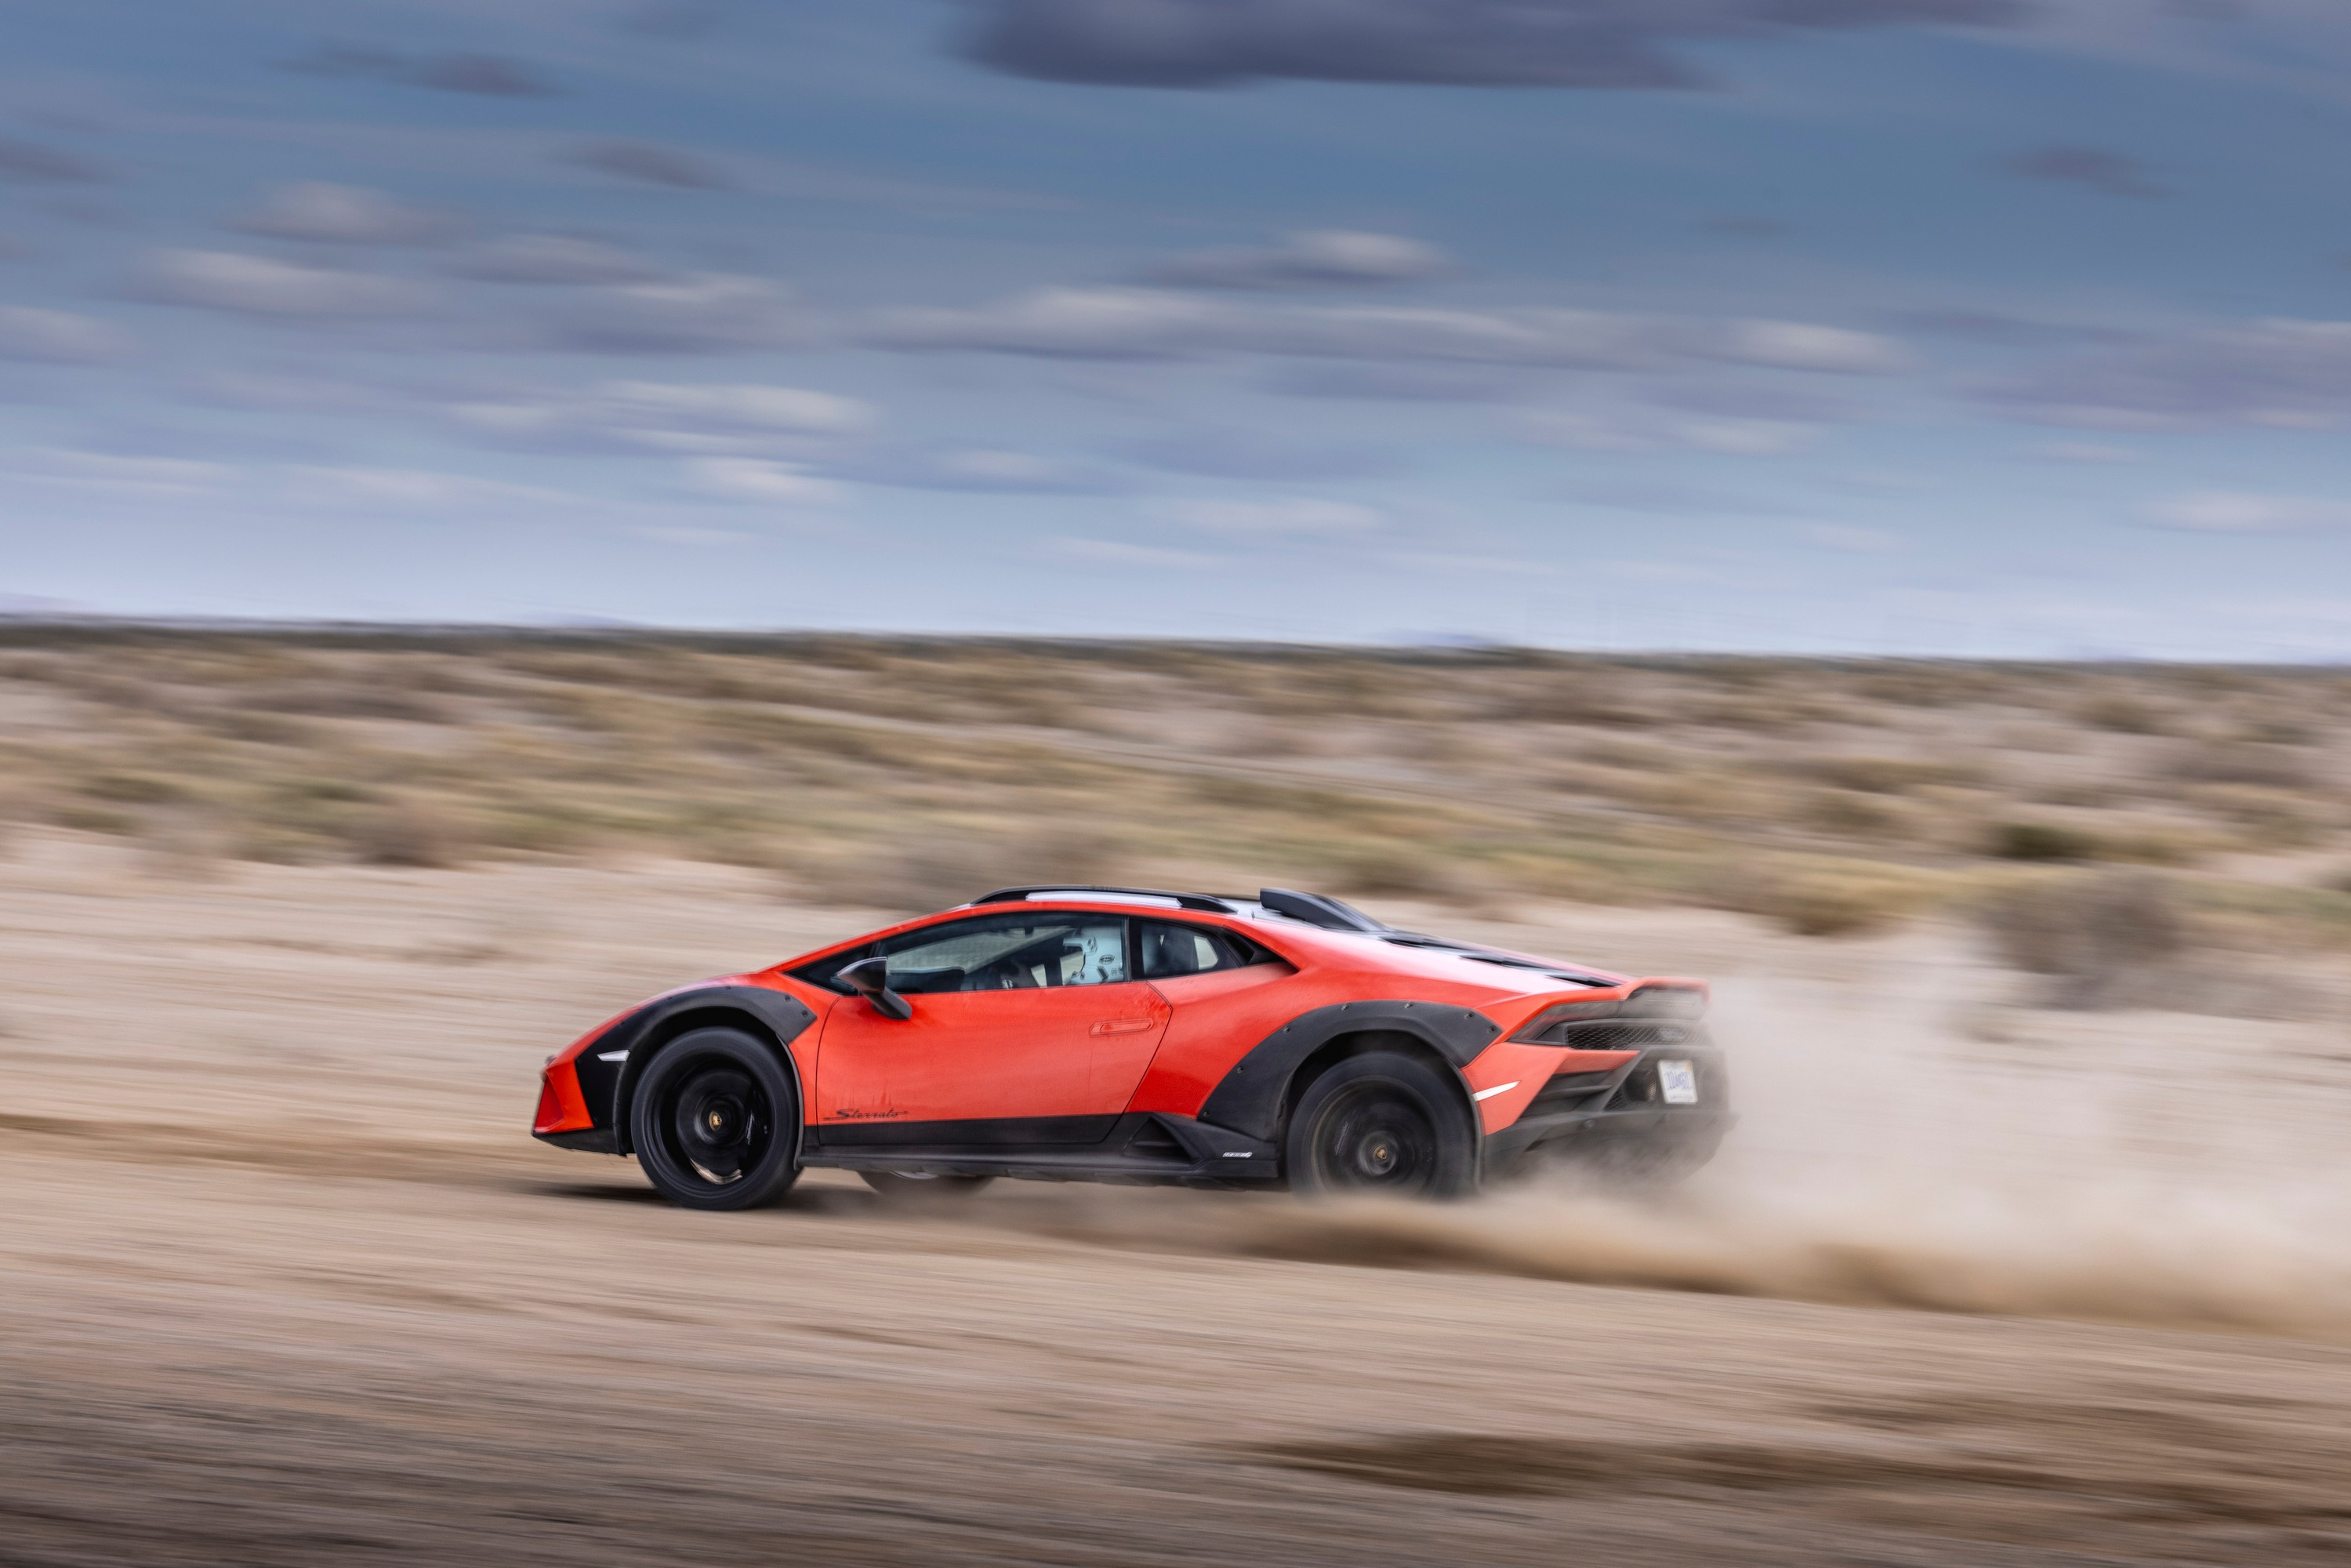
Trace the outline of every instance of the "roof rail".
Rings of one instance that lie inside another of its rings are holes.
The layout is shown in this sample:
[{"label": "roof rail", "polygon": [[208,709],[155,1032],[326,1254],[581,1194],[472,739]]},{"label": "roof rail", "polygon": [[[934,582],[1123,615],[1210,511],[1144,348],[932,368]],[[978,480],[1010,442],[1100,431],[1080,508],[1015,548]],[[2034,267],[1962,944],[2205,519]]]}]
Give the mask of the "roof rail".
[{"label": "roof rail", "polygon": [[1039,894],[1096,894],[1166,899],[1174,901],[1180,908],[1224,914],[1238,914],[1236,901],[1213,895],[1132,887],[1050,883],[1040,884],[998,889],[969,901],[974,904],[1025,901]]}]

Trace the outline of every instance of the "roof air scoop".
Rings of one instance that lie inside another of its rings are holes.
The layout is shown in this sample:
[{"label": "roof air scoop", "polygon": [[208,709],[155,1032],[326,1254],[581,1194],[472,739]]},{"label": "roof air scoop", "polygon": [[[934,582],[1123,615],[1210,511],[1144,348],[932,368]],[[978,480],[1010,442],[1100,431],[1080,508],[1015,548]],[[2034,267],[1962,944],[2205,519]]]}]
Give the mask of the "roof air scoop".
[{"label": "roof air scoop", "polygon": [[1390,928],[1336,898],[1289,890],[1267,888],[1260,891],[1258,900],[1264,908],[1306,924],[1331,930],[1379,933]]}]

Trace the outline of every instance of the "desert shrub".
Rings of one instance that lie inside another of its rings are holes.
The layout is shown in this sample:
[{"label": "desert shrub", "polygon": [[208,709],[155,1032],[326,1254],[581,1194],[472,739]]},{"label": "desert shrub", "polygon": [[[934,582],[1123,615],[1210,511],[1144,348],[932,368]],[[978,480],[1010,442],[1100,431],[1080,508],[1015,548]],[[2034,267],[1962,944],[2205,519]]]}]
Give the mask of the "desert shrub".
[{"label": "desert shrub", "polygon": [[2123,694],[2109,694],[2092,698],[2075,709],[2075,717],[2091,727],[2120,734],[2147,736],[2168,733],[2168,718],[2159,709],[2139,698]]},{"label": "desert shrub", "polygon": [[1915,911],[1918,902],[1914,893],[1895,883],[1866,877],[1814,873],[1792,878],[1777,892],[1769,913],[1795,935],[1823,937],[1861,935],[1886,929]]},{"label": "desert shrub", "polygon": [[108,771],[91,775],[78,781],[78,791],[88,799],[116,805],[133,806],[157,805],[183,799],[188,791],[175,780],[151,774],[132,771]]},{"label": "desert shrub", "polygon": [[221,706],[204,712],[197,720],[206,730],[224,738],[259,745],[291,747],[312,743],[317,728],[295,717],[278,714]]},{"label": "desert shrub", "polygon": [[2294,751],[2266,743],[2207,742],[2184,743],[2170,758],[2168,770],[2172,778],[2190,782],[2245,785],[2290,789],[2307,788],[2316,783],[2309,764]]},{"label": "desert shrub", "polygon": [[2177,959],[2188,944],[2187,924],[2168,883],[2150,871],[2112,871],[2095,873],[2039,877],[2008,885],[1980,902],[1977,920],[2003,964],[2050,979],[2049,999],[2055,1005],[2084,1009],[2118,1006],[2145,987],[2150,973]]},{"label": "desert shrub", "polygon": [[1324,875],[1332,890],[1344,895],[1411,897],[1451,900],[1469,896],[1477,891],[1477,882],[1464,867],[1428,849],[1398,841],[1358,846],[1343,850],[1330,858]]},{"label": "desert shrub", "polygon": [[1825,789],[1812,792],[1802,802],[1802,819],[1805,825],[1823,833],[1847,838],[1883,839],[1894,837],[1911,826],[1911,817],[1903,809],[1882,796],[1843,789]]},{"label": "desert shrub", "polygon": [[2089,835],[2092,859],[2121,864],[2170,867],[2191,865],[2220,846],[2214,835],[2189,828],[2146,821],[2116,823]]},{"label": "desert shrub", "polygon": [[1118,858],[1115,846],[1103,836],[1083,828],[1043,833],[1008,833],[990,829],[959,830],[941,824],[880,847],[844,856],[791,857],[785,873],[841,902],[913,913],[953,906],[998,886],[1108,883],[1115,879]]},{"label": "desert shrub", "polygon": [[1928,879],[1894,868],[1847,862],[1813,863],[1744,861],[1719,867],[1702,880],[1698,891],[1703,903],[1769,919],[1797,935],[1818,937],[1860,936],[1889,929],[1935,901],[1938,890]]},{"label": "desert shrub", "polygon": [[1810,724],[1828,721],[1841,716],[1835,706],[1802,694],[1764,688],[1751,694],[1735,696],[1701,696],[1684,703],[1676,716],[1693,725],[1782,734]]},{"label": "desert shrub", "polygon": [[352,719],[375,719],[438,724],[454,723],[455,715],[444,705],[392,681],[351,678],[308,680],[267,687],[247,695],[246,706],[268,713]]},{"label": "desert shrub", "polygon": [[1948,763],[1885,757],[1818,757],[1805,760],[1802,770],[1832,786],[1854,791],[1880,794],[1903,794],[1928,786],[1961,782],[1969,777],[1969,771]]},{"label": "desert shrub", "polygon": [[441,868],[456,864],[462,860],[460,837],[453,824],[440,813],[416,801],[399,801],[356,817],[345,830],[345,841],[353,856],[364,863],[396,867]]},{"label": "desert shrub", "polygon": [[2288,747],[2303,747],[2314,744],[2318,738],[2317,732],[2299,718],[2273,716],[2253,720],[2244,725],[2239,733],[2240,739],[2260,745]]},{"label": "desert shrub", "polygon": [[2327,823],[2312,801],[2292,792],[2245,785],[2220,785],[2200,788],[2192,793],[2193,803],[2233,823],[2255,847],[2273,849],[2309,847],[2323,838]]},{"label": "desert shrub", "polygon": [[480,841],[490,848],[543,854],[559,854],[576,852],[592,841],[597,835],[595,823],[581,810],[558,800],[529,800],[503,804],[485,815],[479,828]]},{"label": "desert shrub", "polygon": [[1986,851],[1996,859],[2034,862],[2085,861],[2097,857],[2098,842],[2091,834],[2068,826],[2043,821],[2013,821],[1994,824]]},{"label": "desert shrub", "polygon": [[1882,664],[1858,672],[1853,685],[1860,696],[1901,706],[1925,708],[1942,707],[1999,696],[1999,678],[1953,664],[1921,663]]},{"label": "desert shrub", "polygon": [[56,808],[50,814],[50,821],[55,824],[73,831],[114,835],[127,835],[138,831],[141,821],[133,812],[109,806],[69,803]]},{"label": "desert shrub", "polygon": [[1637,727],[1656,722],[1656,715],[1633,702],[1614,673],[1594,667],[1549,673],[1493,694],[1485,704],[1482,716],[1499,721],[1583,726]]}]

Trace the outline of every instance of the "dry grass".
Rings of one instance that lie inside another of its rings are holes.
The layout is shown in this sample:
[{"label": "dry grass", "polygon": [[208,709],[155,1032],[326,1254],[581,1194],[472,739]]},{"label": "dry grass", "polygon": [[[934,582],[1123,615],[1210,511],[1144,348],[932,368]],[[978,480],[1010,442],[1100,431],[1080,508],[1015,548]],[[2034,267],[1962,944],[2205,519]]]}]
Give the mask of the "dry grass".
[{"label": "dry grass", "polygon": [[1361,895],[1492,903],[1529,894],[1597,902],[1683,902],[1743,909],[1817,936],[1862,935],[1969,897],[2000,866],[2103,862],[2173,867],[2180,894],[2248,939],[2351,944],[2351,915],[2325,885],[2351,858],[2351,682],[2335,672],[1765,659],[1613,659],[1508,650],[1399,651],[805,636],[0,626],[0,819],[141,840],[174,865],[218,856],[416,865],[647,851],[767,868],[796,893],[904,910],[941,905],[997,883],[1040,880],[1284,882]]}]

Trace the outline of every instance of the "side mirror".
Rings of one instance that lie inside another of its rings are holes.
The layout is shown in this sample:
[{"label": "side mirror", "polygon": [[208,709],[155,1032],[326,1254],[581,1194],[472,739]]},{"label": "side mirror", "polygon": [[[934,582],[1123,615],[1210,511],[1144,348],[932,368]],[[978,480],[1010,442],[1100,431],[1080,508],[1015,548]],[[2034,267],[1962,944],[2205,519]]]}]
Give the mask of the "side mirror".
[{"label": "side mirror", "polygon": [[912,1018],[912,1006],[904,997],[890,989],[887,983],[887,958],[876,956],[847,966],[837,972],[837,978],[852,990],[865,997],[875,1011],[887,1018],[902,1021]]}]

